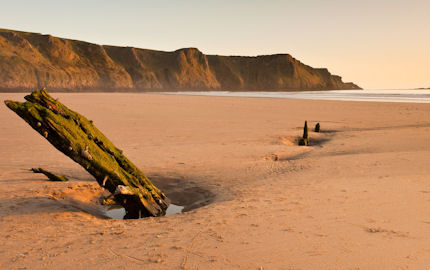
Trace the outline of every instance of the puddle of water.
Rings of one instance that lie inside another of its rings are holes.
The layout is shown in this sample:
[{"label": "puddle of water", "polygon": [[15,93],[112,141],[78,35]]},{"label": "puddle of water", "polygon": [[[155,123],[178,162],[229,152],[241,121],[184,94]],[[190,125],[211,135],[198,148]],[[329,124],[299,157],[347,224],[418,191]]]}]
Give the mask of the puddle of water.
[{"label": "puddle of water", "polygon": [[105,213],[106,216],[112,219],[124,219],[124,217],[126,214],[125,208],[117,206],[112,206],[114,207],[110,207]]},{"label": "puddle of water", "polygon": [[176,204],[170,204],[166,210],[166,216],[169,216],[175,214],[182,213],[182,212],[184,208],[184,206],[174,205]]},{"label": "puddle of water", "polygon": [[[124,217],[126,214],[126,212],[124,208],[119,206],[113,206],[109,208],[105,213],[106,216],[112,219],[124,219]],[[168,216],[176,214],[182,213],[184,206],[174,205],[176,204],[170,204],[166,210],[166,212],[165,216]]]}]

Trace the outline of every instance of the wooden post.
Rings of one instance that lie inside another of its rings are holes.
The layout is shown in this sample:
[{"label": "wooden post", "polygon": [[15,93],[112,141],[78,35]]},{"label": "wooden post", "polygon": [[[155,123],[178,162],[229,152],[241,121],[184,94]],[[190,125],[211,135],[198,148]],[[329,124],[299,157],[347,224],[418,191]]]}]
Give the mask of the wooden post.
[{"label": "wooden post", "polygon": [[306,120],[304,126],[303,135],[301,139],[300,137],[299,144],[301,146],[308,146],[309,142],[309,138],[307,122]]}]

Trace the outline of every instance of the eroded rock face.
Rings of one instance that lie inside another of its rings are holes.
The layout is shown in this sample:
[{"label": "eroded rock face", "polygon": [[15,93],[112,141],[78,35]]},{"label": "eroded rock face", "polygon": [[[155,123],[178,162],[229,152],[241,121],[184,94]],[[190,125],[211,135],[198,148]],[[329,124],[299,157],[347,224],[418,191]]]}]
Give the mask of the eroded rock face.
[{"label": "eroded rock face", "polygon": [[171,52],[158,51],[125,47],[105,46],[79,41],[64,39],[46,35],[0,29],[0,90],[25,90],[45,87],[51,90],[80,91],[150,91],[173,90],[226,90],[237,91],[294,90],[359,89],[357,85],[350,83],[343,83],[341,77],[330,74],[327,69],[316,69],[303,64],[289,55],[285,54],[251,57],[206,55],[195,48],[186,48]]}]

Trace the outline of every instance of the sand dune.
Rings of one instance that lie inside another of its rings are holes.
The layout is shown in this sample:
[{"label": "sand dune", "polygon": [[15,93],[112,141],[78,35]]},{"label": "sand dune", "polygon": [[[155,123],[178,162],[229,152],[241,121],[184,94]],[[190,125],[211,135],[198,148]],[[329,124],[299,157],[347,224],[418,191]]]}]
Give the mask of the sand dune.
[{"label": "sand dune", "polygon": [[[414,269],[426,269],[430,263],[428,240],[430,236],[430,192],[428,159],[430,152],[430,106],[426,104],[354,102],[129,94],[54,94],[65,104],[88,117],[177,204],[184,205],[191,211],[167,217],[123,221],[104,218],[98,205],[98,198],[103,192],[85,171],[59,152],[4,106],[0,106],[0,239],[0,264],[3,269],[101,269]],[[300,134],[304,119],[312,126],[319,121],[324,132],[318,134],[310,132],[312,147],[297,147],[295,141]],[[72,181],[64,183],[49,183],[43,176],[27,171],[32,167],[43,167],[68,176]],[[22,100],[22,94],[1,94],[1,99]]]}]

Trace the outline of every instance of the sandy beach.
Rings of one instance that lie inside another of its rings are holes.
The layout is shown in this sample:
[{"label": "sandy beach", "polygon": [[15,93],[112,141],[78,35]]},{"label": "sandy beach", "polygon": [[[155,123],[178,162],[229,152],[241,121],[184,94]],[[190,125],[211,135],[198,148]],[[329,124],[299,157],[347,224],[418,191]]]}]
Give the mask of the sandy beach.
[{"label": "sandy beach", "polygon": [[[176,204],[184,206],[187,212],[166,217],[131,220],[116,220],[104,218],[99,199],[103,191],[85,170],[58,151],[2,103],[0,107],[0,231],[0,269],[294,269],[427,269],[430,264],[430,165],[430,104],[299,100],[286,99],[211,97],[152,94],[53,94],[64,104],[86,116],[109,138]],[[310,132],[312,147],[299,147],[296,142],[302,131],[305,119],[312,128],[319,121],[323,133]],[[69,183],[50,182],[42,175],[29,172],[31,167],[41,167],[69,177]],[[0,94],[1,99],[23,100],[24,94]]]}]

